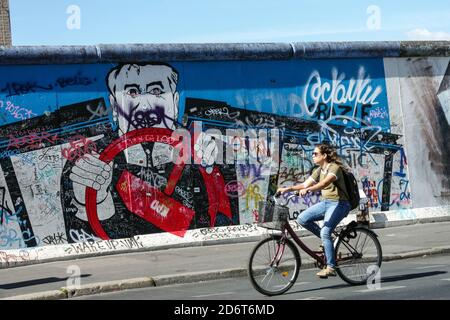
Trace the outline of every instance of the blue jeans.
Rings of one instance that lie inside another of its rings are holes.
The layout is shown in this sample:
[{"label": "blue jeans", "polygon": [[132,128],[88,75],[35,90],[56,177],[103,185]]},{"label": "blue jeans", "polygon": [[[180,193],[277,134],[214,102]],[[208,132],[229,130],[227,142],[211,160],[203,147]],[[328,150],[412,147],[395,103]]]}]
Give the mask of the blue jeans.
[{"label": "blue jeans", "polygon": [[[328,267],[336,268],[336,259],[334,253],[334,248],[331,236],[332,232],[342,219],[346,217],[350,210],[350,205],[348,201],[342,201],[324,200],[306,209],[297,218],[298,223],[311,232],[322,239]],[[313,221],[324,220],[324,224],[321,229],[318,224]]]}]

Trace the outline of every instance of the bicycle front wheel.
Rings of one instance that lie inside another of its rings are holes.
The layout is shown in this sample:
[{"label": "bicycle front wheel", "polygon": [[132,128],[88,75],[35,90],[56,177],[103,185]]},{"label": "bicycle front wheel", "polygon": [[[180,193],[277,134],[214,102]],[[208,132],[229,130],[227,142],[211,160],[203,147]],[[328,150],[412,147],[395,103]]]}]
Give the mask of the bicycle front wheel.
[{"label": "bicycle front wheel", "polygon": [[248,272],[250,280],[254,288],[261,293],[269,296],[282,294],[291,288],[297,278],[301,264],[301,260],[299,252],[295,245],[288,239],[279,235],[274,235],[259,242],[252,251],[248,264]]},{"label": "bicycle front wheel", "polygon": [[375,233],[364,227],[355,227],[340,235],[335,248],[337,265],[337,272],[342,279],[346,282],[353,285],[360,285],[366,283],[369,278],[370,277],[378,273],[382,262],[382,249]]}]

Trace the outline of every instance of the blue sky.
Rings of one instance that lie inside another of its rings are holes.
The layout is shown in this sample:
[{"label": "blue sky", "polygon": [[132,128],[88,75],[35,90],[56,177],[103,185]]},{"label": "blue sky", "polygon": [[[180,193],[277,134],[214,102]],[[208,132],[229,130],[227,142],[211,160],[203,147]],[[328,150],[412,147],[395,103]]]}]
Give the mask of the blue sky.
[{"label": "blue sky", "polygon": [[[108,43],[197,43],[220,42],[285,42],[308,41],[354,41],[411,40],[450,40],[450,0],[409,1],[405,0],[388,1],[380,0],[324,0],[320,1],[306,0],[173,0],[27,0],[10,0],[10,5],[13,45],[84,45]],[[80,16],[74,11],[67,12],[74,5],[79,9]]]}]

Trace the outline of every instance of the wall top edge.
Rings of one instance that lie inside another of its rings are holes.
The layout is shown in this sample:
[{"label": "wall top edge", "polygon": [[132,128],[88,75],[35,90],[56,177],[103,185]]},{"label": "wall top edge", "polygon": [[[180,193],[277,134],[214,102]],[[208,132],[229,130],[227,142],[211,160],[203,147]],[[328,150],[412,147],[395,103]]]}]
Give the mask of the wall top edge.
[{"label": "wall top edge", "polygon": [[450,41],[391,41],[369,42],[363,41],[359,42],[304,42],[282,43],[216,43],[194,44],[106,44],[79,46],[0,46],[0,65],[32,64],[65,64],[88,63],[108,63],[162,61],[216,61],[239,60],[276,60],[354,58],[412,57],[429,56],[445,57],[450,56]]}]

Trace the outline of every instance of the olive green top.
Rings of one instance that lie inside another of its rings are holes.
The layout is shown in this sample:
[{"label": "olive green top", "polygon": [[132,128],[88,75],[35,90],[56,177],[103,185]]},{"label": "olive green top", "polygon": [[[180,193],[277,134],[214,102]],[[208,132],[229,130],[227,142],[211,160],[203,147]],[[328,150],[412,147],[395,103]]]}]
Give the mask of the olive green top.
[{"label": "olive green top", "polygon": [[[328,186],[321,190],[321,194],[323,199],[333,200],[337,201],[342,200],[349,200],[346,194],[346,190],[345,185],[343,174],[341,167],[335,163],[330,163],[323,171],[320,166],[312,173],[311,178],[317,183],[322,180],[328,175],[333,175],[338,179],[333,182],[328,185]],[[338,189],[337,184],[339,187]]]}]

